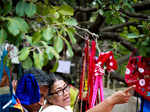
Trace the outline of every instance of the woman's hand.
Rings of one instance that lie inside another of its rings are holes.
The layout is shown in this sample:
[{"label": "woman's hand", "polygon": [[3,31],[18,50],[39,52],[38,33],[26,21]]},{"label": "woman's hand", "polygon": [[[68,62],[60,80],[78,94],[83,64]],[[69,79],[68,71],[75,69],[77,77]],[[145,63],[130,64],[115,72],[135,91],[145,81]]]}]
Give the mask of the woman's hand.
[{"label": "woman's hand", "polygon": [[130,92],[132,90],[137,86],[134,86],[136,85],[132,86],[128,88],[123,91],[120,91],[116,92],[111,96],[106,99],[108,102],[109,103],[112,105],[119,104],[127,103],[129,99],[132,95]]}]

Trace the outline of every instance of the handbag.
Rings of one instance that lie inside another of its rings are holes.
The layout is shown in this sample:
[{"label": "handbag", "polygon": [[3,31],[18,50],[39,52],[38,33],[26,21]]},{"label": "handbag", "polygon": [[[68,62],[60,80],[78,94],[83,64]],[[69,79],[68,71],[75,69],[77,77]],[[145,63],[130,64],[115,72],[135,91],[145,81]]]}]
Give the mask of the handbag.
[{"label": "handbag", "polygon": [[133,57],[133,53],[129,58],[129,59],[128,63],[126,67],[125,78],[125,82],[126,82],[128,86],[136,85],[135,91],[140,94],[143,98],[148,100],[149,102],[150,100],[150,57],[134,56]]},{"label": "handbag", "polygon": [[4,65],[4,60],[8,53],[5,49],[3,52],[3,55],[1,57],[0,72],[0,83],[2,78],[2,77],[4,73],[4,70],[8,76],[9,80],[9,93],[5,93],[0,95],[0,112],[23,112],[23,110],[19,100],[13,93],[13,89],[11,81],[9,68],[6,66],[6,62]]}]

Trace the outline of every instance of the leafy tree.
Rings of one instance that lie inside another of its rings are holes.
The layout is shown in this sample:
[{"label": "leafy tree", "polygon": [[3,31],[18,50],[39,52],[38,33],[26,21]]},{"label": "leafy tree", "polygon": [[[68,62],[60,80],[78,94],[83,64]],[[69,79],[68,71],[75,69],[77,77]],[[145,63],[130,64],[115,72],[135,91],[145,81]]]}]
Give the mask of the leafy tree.
[{"label": "leafy tree", "polygon": [[[34,65],[38,68],[42,68],[43,66],[47,65],[49,60],[60,59],[64,54],[69,57],[73,57],[73,52],[77,56],[81,56],[81,50],[83,46],[83,40],[86,39],[85,35],[89,34],[89,39],[93,39],[97,40],[98,46],[101,51],[113,50],[118,61],[122,66],[120,66],[120,73],[123,74],[125,67],[121,67],[126,65],[129,54],[131,52],[136,48],[137,48],[140,55],[145,56],[149,56],[150,52],[149,48],[150,44],[149,30],[150,26],[149,12],[150,10],[150,0],[18,0],[20,1],[12,0],[1,0],[0,3],[0,39],[0,43],[7,42],[15,44],[20,50],[19,57],[23,64],[25,68],[27,68]],[[116,77],[120,80],[123,79]]]},{"label": "leafy tree", "polygon": [[[38,67],[36,68],[42,69],[43,66],[47,64],[49,60],[53,60],[54,56],[57,61],[60,57],[60,53],[63,51],[64,47],[65,49],[67,57],[72,57],[73,53],[71,45],[76,43],[76,39],[74,35],[75,29],[73,26],[76,26],[77,24],[76,20],[72,17],[74,13],[74,11],[72,7],[66,4],[64,4],[57,6],[51,5],[48,0],[43,1],[31,0],[21,0],[17,1],[13,0],[2,0],[0,4],[0,24],[0,43],[4,43],[6,42],[11,43],[17,46],[20,50],[19,55],[19,59],[22,63],[23,67],[27,69],[33,66]],[[66,49],[65,46],[67,47]]]}]

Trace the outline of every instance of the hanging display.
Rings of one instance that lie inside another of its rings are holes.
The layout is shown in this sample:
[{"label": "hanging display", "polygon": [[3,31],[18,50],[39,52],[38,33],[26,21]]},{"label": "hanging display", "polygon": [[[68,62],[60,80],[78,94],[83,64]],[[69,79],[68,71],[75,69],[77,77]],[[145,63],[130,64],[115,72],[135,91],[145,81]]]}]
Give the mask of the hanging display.
[{"label": "hanging display", "polygon": [[80,89],[79,93],[80,105],[80,112],[83,112],[90,108],[91,108],[96,105],[96,104],[101,102],[104,100],[103,89],[103,76],[105,73],[105,67],[107,72],[111,72],[117,69],[117,63],[115,59],[114,58],[113,53],[112,51],[104,52],[100,52],[97,60],[96,57],[96,43],[94,40],[90,42],[88,39],[85,44],[83,55],[82,72],[80,82]]},{"label": "hanging display", "polygon": [[148,57],[137,56],[133,56],[133,54],[132,54],[129,59],[129,61],[126,67],[125,78],[126,83],[130,86],[135,85],[136,85],[136,90],[135,88],[136,92],[137,92],[146,99],[150,101],[150,58]]}]

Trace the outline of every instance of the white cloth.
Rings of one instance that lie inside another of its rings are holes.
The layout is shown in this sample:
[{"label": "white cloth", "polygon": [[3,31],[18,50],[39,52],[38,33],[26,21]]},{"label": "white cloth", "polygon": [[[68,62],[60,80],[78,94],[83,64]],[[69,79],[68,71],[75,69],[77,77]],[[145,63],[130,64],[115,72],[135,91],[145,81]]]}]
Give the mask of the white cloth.
[{"label": "white cloth", "polygon": [[[9,49],[7,48],[11,48],[9,52],[9,58],[10,58],[12,63],[15,64],[19,64],[18,53],[18,48],[15,46],[11,44],[5,43],[1,45],[0,46],[0,58],[2,55],[4,49],[7,50]],[[1,58],[0,59],[1,61]]]},{"label": "white cloth", "polygon": [[49,106],[42,111],[43,112],[74,112],[72,111],[70,106],[65,107],[65,108],[55,105],[50,105],[52,106]]}]

